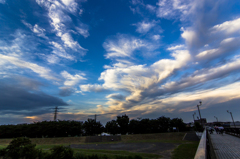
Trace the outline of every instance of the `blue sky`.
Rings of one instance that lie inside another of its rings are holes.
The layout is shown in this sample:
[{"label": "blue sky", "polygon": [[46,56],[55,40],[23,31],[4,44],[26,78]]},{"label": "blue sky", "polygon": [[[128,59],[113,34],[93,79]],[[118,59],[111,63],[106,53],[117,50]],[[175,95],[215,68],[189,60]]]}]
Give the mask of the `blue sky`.
[{"label": "blue sky", "polygon": [[84,120],[92,118],[94,114],[99,114],[98,119],[103,123],[116,118],[116,116],[126,114],[132,119],[139,118],[154,118],[165,116],[173,118],[180,117],[186,122],[192,122],[194,111],[198,114],[196,105],[202,100],[201,113],[209,121],[215,121],[214,115],[218,117],[219,121],[231,121],[231,117],[225,110],[231,111],[236,121],[240,121],[239,113],[240,109],[240,51],[240,2],[236,0],[229,1],[225,0],[154,0],[150,1],[138,0],[37,0],[24,0],[18,1],[0,0],[0,124],[12,124],[53,119],[53,108],[58,105],[61,109],[57,118],[63,120]]}]

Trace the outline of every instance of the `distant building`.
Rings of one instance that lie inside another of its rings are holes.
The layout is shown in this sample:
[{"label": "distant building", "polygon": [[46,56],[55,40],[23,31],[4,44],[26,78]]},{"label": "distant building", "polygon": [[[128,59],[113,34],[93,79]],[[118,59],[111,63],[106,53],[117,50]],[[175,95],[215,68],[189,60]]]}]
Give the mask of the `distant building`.
[{"label": "distant building", "polygon": [[194,120],[194,123],[198,122],[199,123],[205,125],[207,122],[206,118],[201,118],[201,121],[200,119],[198,120]]},{"label": "distant building", "polygon": [[240,122],[235,122],[235,127],[233,122],[232,121],[230,124],[230,128],[235,128],[236,125],[236,128],[240,128]]}]

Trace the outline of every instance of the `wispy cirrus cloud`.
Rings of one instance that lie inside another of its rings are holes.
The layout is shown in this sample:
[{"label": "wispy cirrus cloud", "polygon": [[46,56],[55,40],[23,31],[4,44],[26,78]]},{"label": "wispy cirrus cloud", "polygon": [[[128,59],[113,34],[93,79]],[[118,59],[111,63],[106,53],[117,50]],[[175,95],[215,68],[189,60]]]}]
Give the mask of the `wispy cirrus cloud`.
[{"label": "wispy cirrus cloud", "polygon": [[45,32],[46,30],[40,27],[36,24],[33,26],[30,24],[24,21],[22,21],[24,25],[26,25],[29,29],[30,27],[31,31],[37,34],[37,36],[39,36],[47,39],[46,34],[45,36]]},{"label": "wispy cirrus cloud", "polygon": [[156,4],[158,5],[157,14],[158,17],[169,19],[174,18],[179,18],[183,19],[190,14],[192,9],[195,7],[196,3],[195,2],[197,1],[183,0],[158,0],[160,1]]},{"label": "wispy cirrus cloud", "polygon": [[136,25],[137,29],[135,30],[140,33],[146,33],[150,31],[150,29],[151,29],[156,25],[156,21],[149,22],[143,21],[141,22],[140,22],[136,24],[133,25]]},{"label": "wispy cirrus cloud", "polygon": [[57,77],[53,76],[51,70],[44,67],[38,65],[34,63],[23,61],[25,60],[21,60],[15,57],[3,55],[0,54],[0,59],[2,59],[9,62],[10,63],[18,67],[22,68],[26,68],[31,70],[36,73],[41,77],[49,80],[54,80],[58,81],[59,79]]},{"label": "wispy cirrus cloud", "polygon": [[105,42],[104,42],[103,46],[107,52],[106,57],[106,58],[110,58],[127,57],[131,57],[136,50],[138,50],[153,51],[159,47],[159,44],[157,43],[152,43],[146,40],[129,36],[122,34],[118,34],[117,36],[112,39],[109,39]]},{"label": "wispy cirrus cloud", "polygon": [[[79,7],[75,0],[65,0],[59,1],[55,0],[51,1],[41,0],[36,0],[36,1],[39,5],[44,7],[46,8],[48,12],[48,16],[50,20],[50,23],[56,33],[56,36],[60,37],[63,43],[65,48],[69,48],[76,52],[80,53],[82,57],[86,53],[87,49],[85,49],[77,42],[79,41],[74,40],[71,34],[70,35],[71,30],[72,29],[68,27],[71,22],[73,25],[71,17],[66,13],[70,12],[71,14],[75,14],[79,9]],[[85,24],[80,23],[80,25],[75,27],[77,32],[81,35],[85,37],[85,38],[89,36],[88,30],[88,26]]]}]

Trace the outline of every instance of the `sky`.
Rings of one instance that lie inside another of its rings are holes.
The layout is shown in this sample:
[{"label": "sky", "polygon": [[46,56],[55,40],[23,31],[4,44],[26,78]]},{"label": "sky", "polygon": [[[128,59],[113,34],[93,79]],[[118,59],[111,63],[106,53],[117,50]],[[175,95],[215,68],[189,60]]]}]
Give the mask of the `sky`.
[{"label": "sky", "polygon": [[79,120],[84,121],[97,115],[97,120],[104,124],[108,121],[115,119],[119,115],[128,115],[130,119],[145,118],[153,119],[163,116],[174,118],[182,118],[184,122],[192,122],[194,112],[198,116],[197,104],[202,101],[200,108],[202,118],[206,118],[208,122],[216,121],[215,116],[221,121],[231,121],[231,117],[227,110],[231,111],[235,121],[240,121],[240,9],[240,0],[150,0],[23,0],[19,1],[5,0],[0,0],[0,124],[7,124],[30,123],[45,120],[53,120],[53,114],[55,106],[59,107],[58,120]]}]

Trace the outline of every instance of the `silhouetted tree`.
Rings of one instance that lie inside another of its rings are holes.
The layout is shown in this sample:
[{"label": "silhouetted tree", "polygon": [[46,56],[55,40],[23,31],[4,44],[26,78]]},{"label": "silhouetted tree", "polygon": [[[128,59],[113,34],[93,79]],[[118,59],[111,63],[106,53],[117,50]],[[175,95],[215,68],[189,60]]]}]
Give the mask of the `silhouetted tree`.
[{"label": "silhouetted tree", "polygon": [[129,117],[125,114],[126,115],[118,116],[117,117],[117,122],[120,127],[120,130],[121,134],[126,134],[128,131]]},{"label": "silhouetted tree", "polygon": [[147,117],[146,119],[142,119],[140,122],[140,129],[141,127],[140,132],[142,134],[151,133],[151,124],[149,119]]},{"label": "silhouetted tree", "polygon": [[112,121],[107,122],[105,128],[107,132],[113,134],[114,135],[121,132],[119,131],[120,129],[118,124],[116,120],[112,120]]},{"label": "silhouetted tree", "polygon": [[178,127],[176,128],[180,131],[185,131],[186,129],[186,125],[181,118],[173,118],[170,122],[171,127]]},{"label": "silhouetted tree", "polygon": [[162,132],[167,132],[170,127],[170,123],[171,119],[167,117],[163,116],[162,116],[158,118],[157,119],[157,120],[159,124],[159,131]]},{"label": "silhouetted tree", "polygon": [[85,134],[88,135],[94,135],[102,133],[104,128],[100,122],[97,122],[93,119],[88,119],[88,120],[84,122],[83,127],[84,131],[85,129]]},{"label": "silhouetted tree", "polygon": [[138,120],[132,119],[129,123],[129,133],[138,134],[141,132],[140,121]]}]

